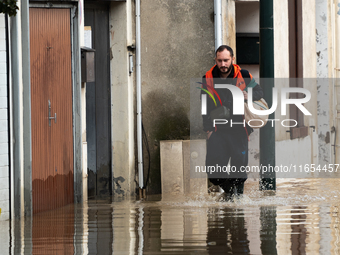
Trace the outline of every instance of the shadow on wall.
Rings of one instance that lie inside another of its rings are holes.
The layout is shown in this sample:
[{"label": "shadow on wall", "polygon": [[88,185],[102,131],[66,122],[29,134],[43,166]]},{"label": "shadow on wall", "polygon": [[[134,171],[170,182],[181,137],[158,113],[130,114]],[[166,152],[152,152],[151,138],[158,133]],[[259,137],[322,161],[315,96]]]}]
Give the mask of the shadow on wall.
[{"label": "shadow on wall", "polygon": [[[160,159],[160,141],[165,140],[185,140],[190,139],[190,124],[188,116],[189,108],[187,110],[181,102],[186,100],[182,100],[177,96],[172,93],[166,93],[162,91],[153,91],[148,93],[144,100],[143,117],[143,122],[145,127],[150,149],[151,164],[150,167],[150,176],[147,189],[148,194],[157,194],[161,193]],[[144,175],[146,179],[148,168],[147,163],[144,163]],[[148,159],[146,153],[144,153],[144,162],[148,162]]]}]

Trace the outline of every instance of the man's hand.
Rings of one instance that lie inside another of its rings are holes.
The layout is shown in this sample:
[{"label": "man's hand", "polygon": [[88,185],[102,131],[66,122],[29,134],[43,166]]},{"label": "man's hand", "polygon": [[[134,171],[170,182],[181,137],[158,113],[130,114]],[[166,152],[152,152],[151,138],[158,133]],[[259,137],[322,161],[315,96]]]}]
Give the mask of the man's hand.
[{"label": "man's hand", "polygon": [[207,139],[209,139],[211,135],[213,132],[214,131],[207,131]]},{"label": "man's hand", "polygon": [[244,100],[248,100],[248,93],[247,92],[243,90],[244,91],[242,91],[244,96]]}]

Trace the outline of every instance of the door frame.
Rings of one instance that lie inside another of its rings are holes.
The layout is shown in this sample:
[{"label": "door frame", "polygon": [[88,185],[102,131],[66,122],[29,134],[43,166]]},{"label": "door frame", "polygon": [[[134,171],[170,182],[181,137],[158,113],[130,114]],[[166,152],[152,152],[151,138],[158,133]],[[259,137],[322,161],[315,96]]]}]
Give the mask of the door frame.
[{"label": "door frame", "polygon": [[[81,57],[80,52],[79,29],[79,21],[78,2],[74,3],[67,3],[59,4],[50,2],[48,3],[30,3],[28,8],[65,8],[70,9],[71,17],[71,45],[72,89],[72,102],[73,146],[73,154],[74,158],[73,162],[74,172],[74,203],[80,203],[83,199],[83,177],[82,154],[82,131],[81,124],[82,126],[81,115],[82,114],[81,107],[81,70],[80,66]],[[25,206],[25,215],[31,215],[33,210],[32,201],[32,170],[29,166],[30,171],[31,181],[29,188],[25,182],[25,185],[24,189],[30,190],[30,200],[27,196],[24,203],[29,204],[29,206]],[[32,150],[32,142],[30,138],[26,140],[29,145],[30,150]],[[29,132],[30,136],[31,137],[31,127],[28,128],[24,128],[23,132]],[[28,50],[30,50],[29,41],[28,42]],[[29,94],[29,100],[31,100],[31,94]],[[31,119],[31,109],[29,112]],[[29,199],[29,203],[25,201]]]}]

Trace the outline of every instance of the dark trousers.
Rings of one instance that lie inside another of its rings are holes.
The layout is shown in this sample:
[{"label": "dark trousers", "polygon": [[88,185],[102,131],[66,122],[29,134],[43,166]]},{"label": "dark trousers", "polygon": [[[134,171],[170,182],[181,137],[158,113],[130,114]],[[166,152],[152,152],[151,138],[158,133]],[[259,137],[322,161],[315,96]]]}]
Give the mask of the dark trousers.
[{"label": "dark trousers", "polygon": [[[235,188],[239,194],[243,194],[243,187],[244,183],[247,178],[247,175],[245,171],[243,172],[242,166],[245,167],[248,165],[248,138],[245,129],[239,129],[235,130],[224,130],[213,132],[207,142],[206,168],[209,180],[215,185],[219,185],[226,193],[234,193]],[[230,168],[227,167],[230,159]]]}]

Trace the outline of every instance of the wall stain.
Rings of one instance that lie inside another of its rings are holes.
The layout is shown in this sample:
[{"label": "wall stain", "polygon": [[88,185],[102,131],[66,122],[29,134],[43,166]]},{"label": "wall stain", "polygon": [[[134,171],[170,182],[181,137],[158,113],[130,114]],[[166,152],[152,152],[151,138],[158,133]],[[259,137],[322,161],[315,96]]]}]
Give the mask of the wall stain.
[{"label": "wall stain", "polygon": [[260,159],[260,153],[255,153],[254,156],[255,161],[256,160]]},{"label": "wall stain", "polygon": [[125,195],[125,191],[121,189],[121,187],[120,183],[122,183],[126,180],[121,176],[120,176],[116,178],[113,177],[114,189],[114,193],[117,194],[125,196],[123,195]]},{"label": "wall stain", "polygon": [[326,134],[325,141],[327,144],[330,143],[330,134],[328,131]]},{"label": "wall stain", "polygon": [[[185,106],[186,98],[181,99],[170,90],[165,93],[161,90],[154,90],[156,91],[149,92],[143,100],[144,108],[144,113],[149,113],[143,115],[143,122],[146,130],[148,142],[150,147],[151,160],[149,185],[147,188],[147,192],[153,194],[161,193],[160,159],[160,141],[165,140],[183,140],[190,139],[190,124],[187,111]],[[176,86],[172,89],[176,90]],[[152,116],[152,118],[148,118],[148,116]],[[145,156],[143,161],[146,161]]]}]

